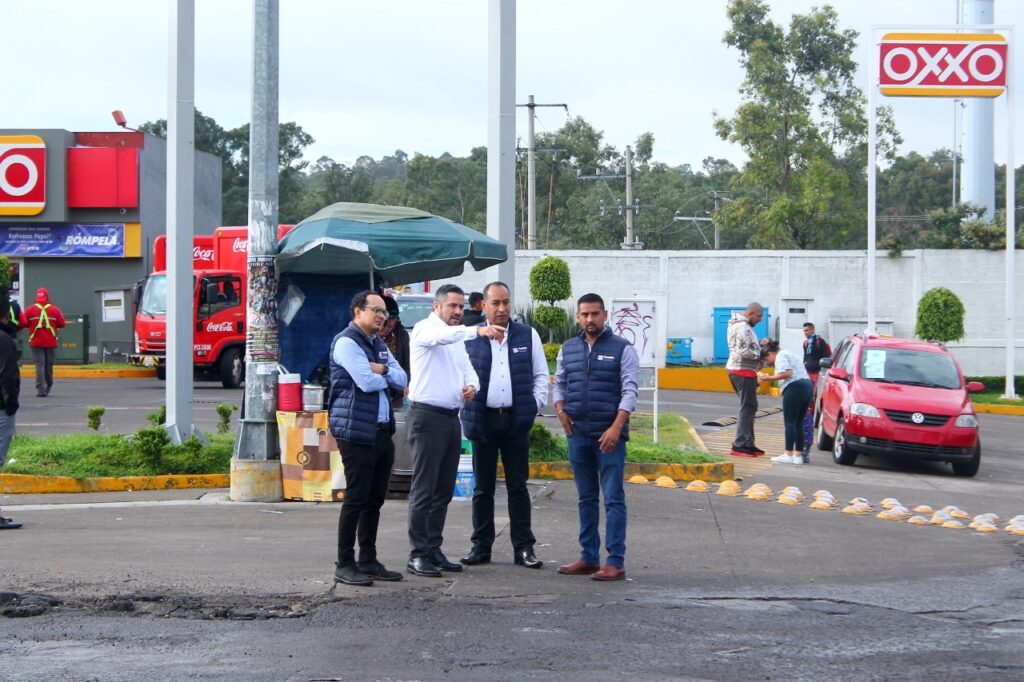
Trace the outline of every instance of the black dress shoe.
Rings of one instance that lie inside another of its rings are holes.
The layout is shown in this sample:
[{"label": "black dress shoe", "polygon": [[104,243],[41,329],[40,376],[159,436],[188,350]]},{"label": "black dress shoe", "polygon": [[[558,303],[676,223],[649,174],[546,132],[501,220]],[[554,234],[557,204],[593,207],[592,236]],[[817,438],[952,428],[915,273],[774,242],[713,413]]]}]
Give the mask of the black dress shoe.
[{"label": "black dress shoe", "polygon": [[389,581],[399,581],[403,580],[403,576],[399,572],[388,570],[384,565],[379,562],[374,562],[370,564],[357,564],[358,570],[374,580]]},{"label": "black dress shoe", "polygon": [[460,563],[467,565],[489,564],[491,560],[491,553],[489,549],[484,549],[480,547],[473,547],[469,553],[460,559]]},{"label": "black dress shoe", "polygon": [[428,559],[421,557],[417,557],[409,560],[407,567],[409,573],[426,577],[432,577],[437,578],[441,577],[441,571]]},{"label": "black dress shoe", "polygon": [[532,548],[526,548],[521,550],[516,550],[514,560],[516,565],[520,565],[529,568],[538,569],[543,566],[543,562],[537,558]]},{"label": "black dress shoe", "polygon": [[344,566],[338,566],[335,571],[334,580],[345,584],[359,586],[369,586],[373,584],[373,579],[360,571],[352,563]]},{"label": "black dress shoe", "polygon": [[461,564],[452,562],[442,553],[438,550],[435,554],[432,560],[436,567],[442,571],[453,572],[459,572],[463,571],[463,567]]}]

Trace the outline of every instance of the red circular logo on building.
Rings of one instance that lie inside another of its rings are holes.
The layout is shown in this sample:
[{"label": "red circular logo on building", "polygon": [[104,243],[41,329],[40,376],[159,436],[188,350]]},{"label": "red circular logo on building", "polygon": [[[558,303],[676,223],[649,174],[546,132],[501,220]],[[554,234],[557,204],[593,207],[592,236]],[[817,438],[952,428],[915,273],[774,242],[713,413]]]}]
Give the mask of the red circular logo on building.
[{"label": "red circular logo on building", "polygon": [[0,215],[38,215],[45,209],[46,149],[44,140],[37,136],[27,135],[0,136]]}]

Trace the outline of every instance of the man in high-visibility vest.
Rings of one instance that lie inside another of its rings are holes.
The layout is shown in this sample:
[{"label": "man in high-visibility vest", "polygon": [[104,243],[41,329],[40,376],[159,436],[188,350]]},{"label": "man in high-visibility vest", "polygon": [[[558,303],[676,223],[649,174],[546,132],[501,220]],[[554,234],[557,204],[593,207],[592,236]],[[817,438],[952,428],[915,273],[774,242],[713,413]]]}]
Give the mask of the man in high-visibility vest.
[{"label": "man in high-visibility vest", "polygon": [[65,319],[60,309],[49,301],[48,289],[42,287],[37,290],[35,303],[23,310],[21,326],[29,330],[29,342],[35,367],[35,384],[38,397],[46,397],[52,387],[55,350],[58,344],[57,331],[65,326]]}]

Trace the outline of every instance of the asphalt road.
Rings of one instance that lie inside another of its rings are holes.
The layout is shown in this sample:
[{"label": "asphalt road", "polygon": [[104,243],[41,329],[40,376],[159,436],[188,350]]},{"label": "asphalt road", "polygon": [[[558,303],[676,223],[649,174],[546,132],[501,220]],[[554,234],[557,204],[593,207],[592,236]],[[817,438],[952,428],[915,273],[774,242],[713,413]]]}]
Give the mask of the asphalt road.
[{"label": "asphalt road", "polygon": [[[986,535],[729,497],[636,485],[626,487],[630,518],[626,583],[604,584],[554,573],[555,564],[576,559],[576,495],[571,481],[533,484],[537,553],[549,563],[539,572],[512,566],[506,527],[495,544],[495,563],[437,580],[409,577],[400,583],[351,588],[330,584],[337,505],[227,503],[223,494],[188,491],[71,496],[3,496],[0,503],[26,527],[0,535],[0,612],[38,592],[61,601],[32,618],[0,618],[0,678],[7,680],[134,680],[157,674],[171,680],[346,680],[667,679],[1018,680],[1024,678],[1024,539],[1004,533]],[[838,467],[823,455],[806,467],[763,466],[742,482],[830,490],[840,499],[894,497],[907,504],[956,505],[972,513],[992,511],[1006,519],[1024,511],[1020,418],[981,415],[986,456],[978,479],[955,478],[945,467],[897,466],[865,459],[854,467]],[[146,380],[63,380],[47,400],[28,397],[19,428],[38,432],[85,431],[84,406],[107,405],[104,430],[135,430],[163,400],[162,384]],[[732,395],[662,391],[659,404],[698,422],[732,413]],[[382,561],[399,569],[407,554],[404,501],[389,501],[384,506],[379,544]],[[469,548],[470,504],[452,503],[444,548],[452,558]],[[196,387],[198,425],[213,428],[213,405],[241,396],[210,383]],[[501,529],[505,499],[496,502]]]}]

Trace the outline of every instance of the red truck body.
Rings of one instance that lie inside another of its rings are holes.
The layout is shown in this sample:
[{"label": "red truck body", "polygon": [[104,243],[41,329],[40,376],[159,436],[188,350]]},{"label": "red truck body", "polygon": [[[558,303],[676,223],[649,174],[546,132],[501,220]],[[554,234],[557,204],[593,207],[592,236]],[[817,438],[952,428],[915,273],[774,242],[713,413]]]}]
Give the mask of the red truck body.
[{"label": "red truck body", "polygon": [[[247,290],[246,270],[248,227],[218,227],[212,235],[198,235],[194,237],[193,259],[193,366],[197,377],[219,379],[226,388],[238,387],[244,379],[244,361]],[[158,379],[166,377],[166,302],[167,296],[166,237],[162,235],[154,241],[154,271],[148,276],[139,299],[135,321],[135,353],[128,357],[131,365],[156,367]],[[278,239],[289,231],[293,225],[280,225],[278,231]]]}]

